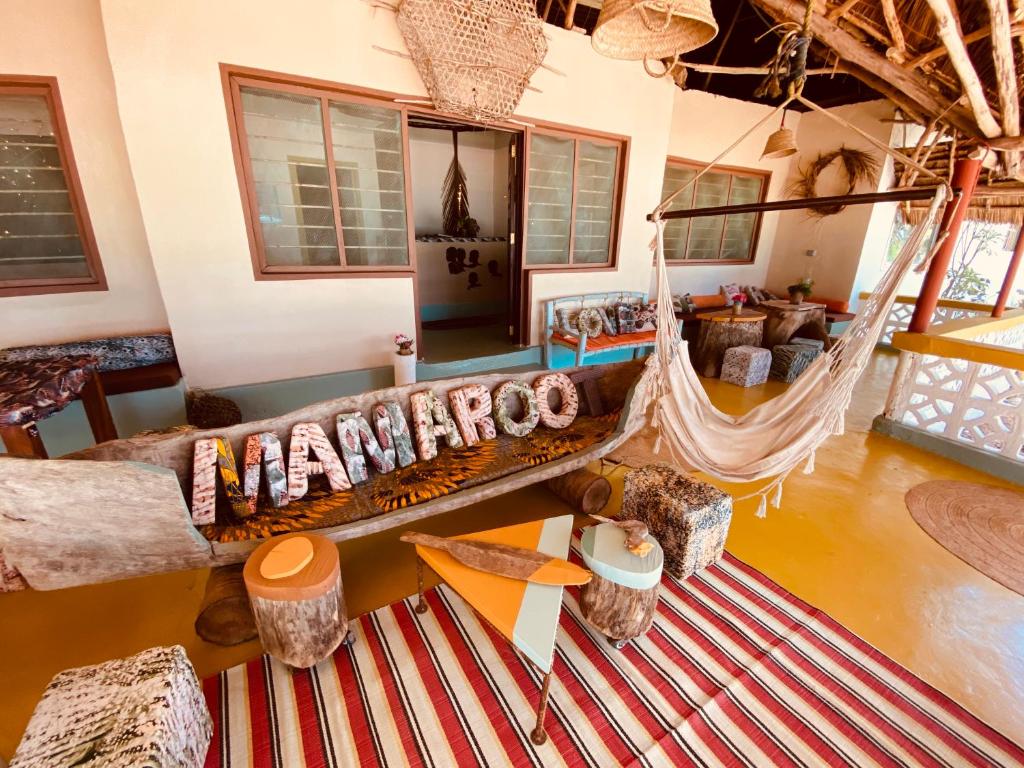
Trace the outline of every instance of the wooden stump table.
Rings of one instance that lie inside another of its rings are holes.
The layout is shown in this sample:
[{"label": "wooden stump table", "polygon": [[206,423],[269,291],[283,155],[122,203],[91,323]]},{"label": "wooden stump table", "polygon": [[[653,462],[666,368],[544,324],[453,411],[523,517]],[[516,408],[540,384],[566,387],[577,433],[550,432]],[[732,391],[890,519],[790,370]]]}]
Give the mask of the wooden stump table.
[{"label": "wooden stump table", "polygon": [[650,629],[654,619],[663,564],[663,555],[660,545],[648,534],[644,540],[653,544],[653,549],[644,557],[633,554],[625,547],[626,531],[612,523],[602,523],[584,530],[581,539],[581,552],[584,563],[592,572],[592,580],[581,587],[579,604],[582,615],[593,627],[607,636],[617,649],[621,649],[627,642],[643,635]]},{"label": "wooden stump table", "polygon": [[832,342],[826,329],[825,320],[825,305],[808,302],[793,304],[786,300],[771,300],[757,305],[768,315],[764,327],[762,346],[770,350],[779,345],[787,344],[794,335],[802,335],[823,341],[825,351],[831,348]]},{"label": "wooden stump table", "polygon": [[694,366],[698,374],[707,377],[719,377],[725,351],[730,348],[740,346],[761,346],[765,314],[745,308],[738,316],[731,309],[698,315],[701,322],[698,339],[694,355]]},{"label": "wooden stump table", "polygon": [[275,658],[293,667],[308,668],[329,657],[343,640],[350,642],[337,547],[327,538],[305,533],[295,533],[270,539],[255,550],[245,564],[244,577],[260,639],[265,651]]}]

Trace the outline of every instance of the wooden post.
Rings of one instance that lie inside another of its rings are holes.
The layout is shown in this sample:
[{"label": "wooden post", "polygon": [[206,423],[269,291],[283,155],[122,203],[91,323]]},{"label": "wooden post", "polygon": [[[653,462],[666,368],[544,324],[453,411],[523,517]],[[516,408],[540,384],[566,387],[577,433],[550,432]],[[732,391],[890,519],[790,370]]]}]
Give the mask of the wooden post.
[{"label": "wooden post", "polygon": [[1009,262],[1003,282],[991,315],[994,318],[1002,317],[1014,282],[1024,254],[1024,224],[1019,229],[1013,253]]},{"label": "wooden post", "polygon": [[609,481],[604,477],[586,469],[582,468],[550,479],[546,483],[547,488],[557,495],[577,512],[583,514],[598,514],[607,504],[611,495],[611,487]]},{"label": "wooden post", "polygon": [[938,231],[948,231],[947,238],[933,258],[923,282],[916,302],[913,315],[907,331],[915,333],[923,333],[928,330],[957,241],[961,225],[964,219],[978,180],[981,168],[981,159],[967,158],[955,161],[951,182],[952,189],[960,191],[961,198],[957,206],[955,198],[946,205]]},{"label": "wooden post", "polygon": [[256,638],[258,634],[243,577],[243,564],[236,564],[212,568],[194,626],[197,635],[205,641],[224,646],[236,645]]}]

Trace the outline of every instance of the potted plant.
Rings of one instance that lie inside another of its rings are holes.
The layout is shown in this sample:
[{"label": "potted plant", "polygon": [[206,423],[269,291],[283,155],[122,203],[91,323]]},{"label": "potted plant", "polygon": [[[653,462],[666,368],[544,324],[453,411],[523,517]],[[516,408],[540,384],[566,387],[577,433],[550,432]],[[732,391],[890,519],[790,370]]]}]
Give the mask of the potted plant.
[{"label": "potted plant", "polygon": [[747,295],[740,291],[739,293],[733,294],[731,298],[733,315],[737,317],[742,316],[743,307],[747,299]]},{"label": "potted plant", "polygon": [[804,278],[798,282],[787,287],[789,294],[791,304],[798,305],[802,303],[804,299],[810,296],[815,282],[809,278]]},{"label": "potted plant", "polygon": [[397,354],[402,355],[412,355],[414,340],[404,334],[395,334],[394,341],[398,348]]},{"label": "potted plant", "polygon": [[409,384],[416,382],[416,361],[413,348],[414,339],[402,333],[394,335],[394,342],[397,348],[393,362],[395,383],[397,385]]}]

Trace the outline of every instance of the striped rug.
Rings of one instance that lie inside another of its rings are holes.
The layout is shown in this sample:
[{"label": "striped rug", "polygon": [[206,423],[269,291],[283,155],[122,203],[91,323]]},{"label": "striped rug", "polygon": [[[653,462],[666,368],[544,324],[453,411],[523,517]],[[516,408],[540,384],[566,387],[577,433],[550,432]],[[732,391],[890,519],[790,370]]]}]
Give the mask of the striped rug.
[{"label": "striped rug", "polygon": [[204,689],[216,725],[206,767],[412,766],[723,766],[1024,765],[1023,750],[822,613],[805,604],[750,567],[728,555],[721,563],[683,582],[665,577],[655,626],[647,636],[617,652],[580,617],[577,588],[567,591],[558,639],[545,746],[533,747],[529,738],[539,691],[539,677],[446,586],[428,593],[429,613],[416,615],[411,598],[354,621],[355,642],[315,668],[294,673],[265,656],[205,680]]}]

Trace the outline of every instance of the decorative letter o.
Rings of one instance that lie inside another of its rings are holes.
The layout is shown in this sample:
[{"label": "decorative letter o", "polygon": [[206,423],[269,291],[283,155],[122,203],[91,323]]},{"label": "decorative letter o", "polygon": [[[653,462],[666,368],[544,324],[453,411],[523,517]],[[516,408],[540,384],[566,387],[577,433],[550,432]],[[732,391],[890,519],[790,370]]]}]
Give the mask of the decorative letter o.
[{"label": "decorative letter o", "polygon": [[[534,390],[524,382],[516,381],[509,381],[502,384],[496,389],[492,398],[494,419],[498,427],[503,433],[518,437],[525,437],[535,428],[541,418]],[[517,422],[510,416],[506,401],[508,396],[512,394],[516,395],[522,403],[524,414],[522,421]]]},{"label": "decorative letter o", "polygon": [[[566,375],[559,373],[554,373],[541,376],[534,382],[533,387],[536,397],[540,420],[544,426],[555,429],[563,429],[571,425],[578,413],[578,397],[575,386]],[[560,392],[562,400],[561,408],[557,414],[552,411],[548,399],[548,393],[553,388]]]}]

